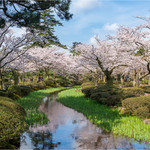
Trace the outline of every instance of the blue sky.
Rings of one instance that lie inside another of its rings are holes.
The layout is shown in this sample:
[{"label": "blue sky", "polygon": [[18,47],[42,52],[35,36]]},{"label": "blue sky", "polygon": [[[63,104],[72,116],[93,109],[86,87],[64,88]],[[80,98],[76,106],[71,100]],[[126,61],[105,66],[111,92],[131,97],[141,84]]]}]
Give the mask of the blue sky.
[{"label": "blue sky", "polygon": [[136,16],[150,16],[150,0],[72,0],[72,2],[70,12],[74,13],[73,14],[73,18],[69,21],[67,22],[65,21],[61,23],[63,23],[63,27],[57,27],[55,32],[58,37],[63,44],[71,45],[73,41],[74,42],[90,43],[92,42],[95,35],[99,35],[100,39],[105,39],[105,36],[109,34],[114,34],[118,26],[121,25],[129,26],[130,27],[138,25],[145,22],[141,20],[136,18]]}]

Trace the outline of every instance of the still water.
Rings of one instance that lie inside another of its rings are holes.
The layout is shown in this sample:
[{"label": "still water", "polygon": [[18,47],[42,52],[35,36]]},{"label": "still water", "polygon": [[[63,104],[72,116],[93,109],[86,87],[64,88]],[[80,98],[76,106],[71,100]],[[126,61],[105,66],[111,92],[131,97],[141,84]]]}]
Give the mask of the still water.
[{"label": "still water", "polygon": [[80,149],[78,150],[87,149],[115,149],[119,150],[126,149],[150,149],[150,145],[147,145],[143,143],[139,143],[133,140],[131,140],[124,138],[116,136],[114,136],[105,132],[100,128],[94,125],[88,120],[82,115],[84,114],[79,113],[74,110],[67,107],[56,101],[57,95],[59,94],[55,93],[50,96],[43,99],[43,103],[40,105],[39,109],[40,111],[45,113],[50,121],[48,124],[41,126],[34,127],[30,127],[29,131],[23,133],[21,137],[21,143],[20,150],[29,149],[37,149],[35,150],[42,149],[46,150],[53,149],[63,150]]}]

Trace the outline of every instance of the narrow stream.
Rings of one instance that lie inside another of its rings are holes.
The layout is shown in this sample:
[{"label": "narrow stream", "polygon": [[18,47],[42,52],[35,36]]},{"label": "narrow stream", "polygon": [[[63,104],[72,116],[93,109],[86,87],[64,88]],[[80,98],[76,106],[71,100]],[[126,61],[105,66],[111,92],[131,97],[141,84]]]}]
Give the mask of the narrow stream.
[{"label": "narrow stream", "polygon": [[53,149],[58,149],[62,150],[63,149],[67,150],[76,149],[111,149],[115,149],[119,150],[124,149],[150,149],[150,145],[148,145],[124,138],[114,136],[105,132],[100,128],[94,125],[81,114],[74,110],[67,107],[56,101],[57,95],[59,94],[55,93],[50,96],[43,99],[43,103],[40,105],[39,110],[45,113],[50,120],[50,121],[47,125],[34,127],[30,128],[28,132],[24,132],[21,137],[21,143],[20,150],[29,149],[37,149],[35,150],[42,149],[46,150]]}]

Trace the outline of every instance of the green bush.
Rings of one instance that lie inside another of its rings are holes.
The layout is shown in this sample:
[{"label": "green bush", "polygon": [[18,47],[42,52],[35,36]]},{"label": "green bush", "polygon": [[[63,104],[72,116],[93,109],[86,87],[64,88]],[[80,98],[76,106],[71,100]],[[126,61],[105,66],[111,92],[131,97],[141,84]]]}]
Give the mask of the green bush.
[{"label": "green bush", "polygon": [[14,114],[19,117],[21,116],[25,116],[25,114],[26,114],[24,109],[16,102],[12,100],[9,98],[0,96],[0,106],[6,107],[8,110]]},{"label": "green bush", "polygon": [[71,85],[71,81],[70,83],[69,79],[63,78],[56,78],[55,81],[56,83],[62,86],[67,87]]},{"label": "green bush", "polygon": [[118,87],[113,85],[109,85],[105,84],[106,85],[101,85],[91,89],[90,92],[90,98],[97,101],[102,104],[110,106],[112,106],[116,105],[121,104],[122,96],[122,90]]},{"label": "green bush", "polygon": [[144,91],[146,93],[150,93],[150,86],[145,86],[141,87]]},{"label": "green bush", "polygon": [[21,96],[21,88],[17,85],[11,85],[13,86],[9,86],[8,91],[8,93],[13,93],[19,96]]},{"label": "green bush", "polygon": [[140,88],[134,87],[130,87],[126,88],[122,88],[123,92],[123,99],[131,97],[136,97],[144,95],[144,90]]},{"label": "green bush", "polygon": [[150,117],[150,96],[148,95],[146,96],[142,96],[138,97],[128,98],[122,101],[122,106],[126,108],[128,112],[133,114],[142,118],[146,118]]},{"label": "green bush", "polygon": [[4,148],[11,149],[16,149],[19,145],[20,139],[20,135],[24,130],[27,127],[23,120],[24,120],[25,115],[25,111],[24,110],[19,104],[8,98],[4,97],[0,97],[0,149]]},{"label": "green bush", "polygon": [[110,106],[119,105],[120,105],[122,100],[131,97],[135,97],[139,96],[144,95],[144,93],[143,89],[135,87],[121,88],[117,87],[119,86],[114,85],[102,84],[96,87],[94,87],[94,84],[90,82],[88,82],[83,84],[82,85],[82,92],[84,93],[86,97],[90,97],[92,99],[97,101],[102,104]]},{"label": "green bush", "polygon": [[90,88],[82,89],[82,91],[85,95],[85,97],[90,97],[92,93],[92,89],[95,87],[91,88],[93,87]]},{"label": "green bush", "polygon": [[28,95],[31,91],[31,88],[29,86],[25,86],[21,85],[22,86],[14,85],[12,87],[11,85],[8,89],[8,97],[15,100],[23,96],[24,96]]},{"label": "green bush", "polygon": [[44,83],[43,81],[38,83],[37,82],[38,88],[39,89],[45,89],[46,87],[45,81]]},{"label": "green bush", "polygon": [[20,97],[20,96],[14,93],[10,93],[9,91],[8,96],[8,97],[14,100],[16,100],[22,97]]},{"label": "green bush", "polygon": [[149,82],[149,80],[142,80],[141,83],[144,84],[148,84]]},{"label": "green bush", "polygon": [[92,93],[93,88],[95,88],[95,84],[92,82],[85,82],[81,85],[82,91],[85,95],[86,97],[90,97]]},{"label": "green bush", "polygon": [[38,90],[38,84],[35,82],[32,83],[27,85],[34,91]]},{"label": "green bush", "polygon": [[123,87],[133,87],[133,82],[131,81],[129,82],[125,82],[123,83]]},{"label": "green bush", "polygon": [[26,96],[31,92],[31,88],[29,86],[25,86],[21,85],[22,86],[19,86],[21,90],[21,96]]},{"label": "green bush", "polygon": [[44,81],[47,87],[48,86],[53,87],[55,83],[53,79],[49,79],[45,81]]},{"label": "green bush", "polygon": [[28,85],[31,89],[32,90],[37,91],[35,90],[45,89],[46,87],[46,85],[44,81],[42,81],[38,83],[34,82],[32,84]]},{"label": "green bush", "polygon": [[86,82],[81,85],[82,89],[82,90],[87,89],[93,87],[95,87],[95,84],[92,82]]},{"label": "green bush", "polygon": [[0,90],[0,96],[8,97],[8,93],[6,91]]}]

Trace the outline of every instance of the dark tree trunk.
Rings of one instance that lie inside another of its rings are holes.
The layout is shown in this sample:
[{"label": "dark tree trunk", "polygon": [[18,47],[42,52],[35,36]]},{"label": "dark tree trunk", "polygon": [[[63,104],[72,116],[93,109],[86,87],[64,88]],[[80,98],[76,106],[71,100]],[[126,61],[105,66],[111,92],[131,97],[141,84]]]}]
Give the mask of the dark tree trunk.
[{"label": "dark tree trunk", "polygon": [[0,84],[2,90],[3,88],[3,79],[2,70],[0,68]]},{"label": "dark tree trunk", "polygon": [[104,75],[105,73],[106,79],[106,83],[109,84],[113,84],[113,79],[111,75],[112,73],[112,71],[105,70]]},{"label": "dark tree trunk", "polygon": [[18,71],[14,70],[11,72],[13,73],[14,81],[14,85],[18,85],[19,81],[19,76]]}]

